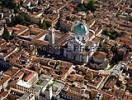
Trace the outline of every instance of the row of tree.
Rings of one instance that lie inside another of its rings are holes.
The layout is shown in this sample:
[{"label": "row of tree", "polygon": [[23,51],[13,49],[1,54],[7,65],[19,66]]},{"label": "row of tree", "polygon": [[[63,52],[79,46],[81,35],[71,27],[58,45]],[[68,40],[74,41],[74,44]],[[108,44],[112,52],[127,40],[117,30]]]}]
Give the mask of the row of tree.
[{"label": "row of tree", "polygon": [[8,42],[8,41],[13,39],[14,37],[14,33],[13,32],[9,32],[7,28],[5,26],[4,29],[3,33],[1,37]]},{"label": "row of tree", "polygon": [[84,12],[90,11],[94,12],[96,9],[95,4],[95,0],[88,0],[88,3],[87,4],[83,3],[84,4],[78,4],[77,9],[77,11],[86,11]]},{"label": "row of tree", "polygon": [[12,9],[16,7],[16,4],[14,0],[1,0],[1,4],[4,6],[8,7],[8,8]]},{"label": "row of tree", "polygon": [[109,30],[105,29],[106,30],[103,30],[102,34],[107,36],[111,39],[115,40],[117,37],[121,37],[121,33],[116,32],[118,31],[113,30]]}]

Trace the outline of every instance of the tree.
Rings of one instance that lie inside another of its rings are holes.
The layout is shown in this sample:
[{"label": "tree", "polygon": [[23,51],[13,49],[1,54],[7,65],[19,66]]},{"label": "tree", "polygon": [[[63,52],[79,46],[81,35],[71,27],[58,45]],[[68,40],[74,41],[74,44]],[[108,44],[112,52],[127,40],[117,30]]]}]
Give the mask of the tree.
[{"label": "tree", "polygon": [[84,4],[78,4],[77,9],[76,7],[77,11],[85,11],[86,13],[87,9]]},{"label": "tree", "polygon": [[118,31],[113,30],[109,30],[105,29],[106,30],[103,30],[102,34],[107,36],[111,39],[115,40],[117,37],[121,37],[121,33],[116,32]]},{"label": "tree", "polygon": [[18,13],[19,10],[21,5],[20,4],[16,4],[14,8],[14,13]]},{"label": "tree", "polygon": [[16,22],[23,24],[25,23],[25,17],[22,13],[21,15],[16,16]]},{"label": "tree", "polygon": [[94,12],[96,9],[94,3],[95,5],[95,0],[88,0],[88,1],[87,5],[86,3],[80,4],[79,3],[76,9],[78,11],[85,11],[86,12],[90,10],[90,11]]},{"label": "tree", "polygon": [[3,0],[1,1],[3,5],[11,9],[15,8],[16,6],[15,0]]},{"label": "tree", "polygon": [[4,28],[4,31],[2,35],[2,38],[6,40],[7,42],[10,38],[10,34],[6,28]]},{"label": "tree", "polygon": [[131,17],[130,15],[126,17],[126,20],[132,22],[132,15]]},{"label": "tree", "polygon": [[13,25],[20,24],[25,25],[29,25],[30,23],[30,19],[29,15],[23,12],[22,13],[14,17],[12,20]]},{"label": "tree", "polygon": [[44,29],[48,29],[51,25],[51,23],[47,21],[44,20],[42,24],[40,20],[39,27],[40,27]]},{"label": "tree", "polygon": [[86,7],[88,11],[89,10],[93,12],[97,9],[95,7],[94,3],[95,5],[95,0],[89,0],[89,2],[88,2]]}]

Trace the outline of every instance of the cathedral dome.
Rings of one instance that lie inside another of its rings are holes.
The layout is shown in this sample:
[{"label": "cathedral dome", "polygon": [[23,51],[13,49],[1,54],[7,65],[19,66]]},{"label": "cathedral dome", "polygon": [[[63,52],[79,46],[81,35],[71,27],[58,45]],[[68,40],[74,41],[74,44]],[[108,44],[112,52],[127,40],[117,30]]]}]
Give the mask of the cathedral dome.
[{"label": "cathedral dome", "polygon": [[86,24],[79,21],[78,21],[76,22],[75,22],[72,28],[72,32],[73,32],[78,36],[86,36],[89,32],[89,30]]}]

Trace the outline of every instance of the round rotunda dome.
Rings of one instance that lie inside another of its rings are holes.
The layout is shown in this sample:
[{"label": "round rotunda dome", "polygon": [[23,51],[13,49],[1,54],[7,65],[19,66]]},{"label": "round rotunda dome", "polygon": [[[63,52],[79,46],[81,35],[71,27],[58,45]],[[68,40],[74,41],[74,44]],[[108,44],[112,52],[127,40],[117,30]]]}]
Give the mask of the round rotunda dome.
[{"label": "round rotunda dome", "polygon": [[72,31],[73,32],[78,36],[86,36],[89,32],[89,30],[86,24],[82,22],[78,21],[77,21],[73,24]]}]

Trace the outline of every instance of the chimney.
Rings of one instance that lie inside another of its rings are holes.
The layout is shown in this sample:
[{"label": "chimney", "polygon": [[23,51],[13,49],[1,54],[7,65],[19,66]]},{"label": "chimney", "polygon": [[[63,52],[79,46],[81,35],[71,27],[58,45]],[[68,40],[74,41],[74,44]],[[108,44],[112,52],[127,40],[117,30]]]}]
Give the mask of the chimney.
[{"label": "chimney", "polygon": [[49,43],[52,47],[55,43],[55,35],[53,25],[52,23],[50,30],[49,28]]}]

